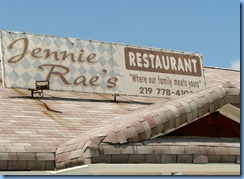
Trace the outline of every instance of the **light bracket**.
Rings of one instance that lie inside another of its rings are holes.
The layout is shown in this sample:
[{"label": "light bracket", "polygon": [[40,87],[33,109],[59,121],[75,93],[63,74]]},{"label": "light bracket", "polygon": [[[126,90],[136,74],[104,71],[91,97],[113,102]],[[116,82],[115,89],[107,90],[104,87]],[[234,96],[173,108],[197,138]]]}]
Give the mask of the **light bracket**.
[{"label": "light bracket", "polygon": [[49,81],[48,81],[42,80],[44,81],[36,81],[35,86],[37,87],[34,89],[27,89],[31,91],[31,96],[33,99],[34,94],[36,93],[40,95],[42,98],[44,95],[43,90],[49,90]]}]

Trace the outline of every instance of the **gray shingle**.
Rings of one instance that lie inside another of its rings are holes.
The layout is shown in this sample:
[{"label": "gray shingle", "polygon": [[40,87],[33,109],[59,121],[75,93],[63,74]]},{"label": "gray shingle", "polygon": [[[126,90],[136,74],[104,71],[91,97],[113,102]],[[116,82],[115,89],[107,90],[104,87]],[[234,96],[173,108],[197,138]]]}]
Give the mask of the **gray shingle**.
[{"label": "gray shingle", "polygon": [[208,159],[209,163],[235,163],[236,159],[235,161],[235,156],[218,155],[208,155]]},{"label": "gray shingle", "polygon": [[153,146],[136,146],[138,153],[139,154],[152,154],[153,152]]},{"label": "gray shingle", "polygon": [[238,164],[240,164],[240,155],[236,155],[235,158],[235,162]]},{"label": "gray shingle", "polygon": [[117,154],[112,154],[111,157],[111,163],[128,163],[129,157],[129,155],[125,154],[115,155]]},{"label": "gray shingle", "polygon": [[128,155],[128,163],[145,163],[145,159],[146,155],[144,154],[131,154],[133,155]]},{"label": "gray shingle", "polygon": [[156,154],[170,154],[169,146],[165,145],[167,146],[155,145],[153,147],[153,153]]},{"label": "gray shingle", "polygon": [[0,160],[0,170],[7,170],[8,168],[8,161],[4,160]]},{"label": "gray shingle", "polygon": [[103,152],[105,155],[112,154],[120,154],[121,152],[121,148],[119,146],[113,145],[103,145]]},{"label": "gray shingle", "polygon": [[226,147],[222,147],[221,146],[217,147],[214,147],[215,153],[217,155],[229,155],[228,149]]},{"label": "gray shingle", "polygon": [[139,137],[135,127],[133,126],[127,128],[130,133],[131,133],[133,141],[134,142],[138,141]]},{"label": "gray shingle", "polygon": [[200,146],[199,146],[187,145],[189,146],[185,146],[185,153],[188,154],[199,154],[200,152]]},{"label": "gray shingle", "polygon": [[132,122],[132,123],[136,130],[137,134],[141,134],[141,133],[145,132],[143,127],[141,123],[142,122],[136,121]]},{"label": "gray shingle", "polygon": [[185,147],[183,146],[169,146],[170,154],[185,154],[186,152],[185,151]]},{"label": "gray shingle", "polygon": [[123,132],[121,131],[119,131],[115,133],[118,139],[120,144],[126,143],[127,141],[127,140]]},{"label": "gray shingle", "polygon": [[[46,165],[45,161],[28,161],[27,164],[27,170],[45,170],[46,169]],[[52,169],[54,169],[53,167]],[[54,164],[54,161],[53,162]]]},{"label": "gray shingle", "polygon": [[27,161],[8,161],[8,170],[26,170],[27,168]]},{"label": "gray shingle", "polygon": [[92,163],[111,163],[111,155],[101,155],[97,156],[92,158]]},{"label": "gray shingle", "polygon": [[162,157],[162,163],[176,163],[177,161],[177,155],[173,154],[163,154]]},{"label": "gray shingle", "polygon": [[138,151],[136,149],[135,151],[135,146],[131,145],[124,145],[122,146],[121,147],[121,154],[134,154]]},{"label": "gray shingle", "polygon": [[162,133],[163,129],[163,119],[162,121],[161,117],[157,114],[153,116],[155,123],[156,123],[157,133],[158,134]]},{"label": "gray shingle", "polygon": [[189,154],[180,154],[182,155],[177,155],[177,163],[192,163],[193,161],[193,155]]},{"label": "gray shingle", "polygon": [[200,146],[200,154],[205,154],[203,155],[208,154],[215,154],[215,148],[210,146]]},{"label": "gray shingle", "polygon": [[82,157],[83,151],[82,153],[82,149],[78,149],[78,150],[71,151],[69,154],[69,158],[71,159],[80,157],[81,155]]},{"label": "gray shingle", "polygon": [[162,155],[152,154],[148,154],[146,155],[145,156],[145,163],[155,163],[153,164],[158,163],[162,163]]},{"label": "gray shingle", "polygon": [[45,170],[55,170],[55,161],[45,161]]},{"label": "gray shingle", "polygon": [[27,160],[25,161],[33,160],[37,160],[37,154],[35,153],[27,153],[23,152],[21,153],[17,153],[17,156],[18,160]]},{"label": "gray shingle", "polygon": [[193,163],[201,164],[208,163],[208,156],[206,155],[194,154],[193,157]]},{"label": "gray shingle", "polygon": [[240,155],[240,148],[234,147],[236,148],[232,147],[228,147],[228,151],[229,155]]}]

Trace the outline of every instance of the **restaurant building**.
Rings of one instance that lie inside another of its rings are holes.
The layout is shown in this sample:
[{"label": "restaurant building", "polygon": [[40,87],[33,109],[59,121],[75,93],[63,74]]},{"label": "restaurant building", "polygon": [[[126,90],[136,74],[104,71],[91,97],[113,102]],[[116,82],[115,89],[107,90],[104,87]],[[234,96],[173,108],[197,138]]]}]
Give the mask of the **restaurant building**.
[{"label": "restaurant building", "polygon": [[[18,36],[19,40],[9,41],[3,38],[8,44],[6,48],[2,47],[0,86],[0,174],[5,175],[21,174],[48,175],[197,175],[240,175],[240,71],[213,67],[201,67],[200,56],[185,54],[183,58],[168,52],[155,52],[153,57],[148,49],[139,51],[134,47],[126,47],[124,51],[126,60],[125,68],[131,72],[128,78],[133,81],[133,85],[124,81],[122,68],[110,71],[109,64],[102,64],[99,60],[99,64],[103,66],[102,72],[98,70],[97,59],[102,60],[95,52],[85,53],[87,46],[77,54],[61,52],[63,56],[58,55],[41,47],[38,41],[36,47],[30,50],[30,42]],[[38,72],[34,76],[40,78],[39,73],[46,71],[49,88],[34,88],[27,86],[35,83],[31,82],[34,63],[38,63]],[[90,75],[80,75],[72,72],[74,65],[68,67],[60,65],[60,62],[70,64],[81,64],[86,63],[94,66],[86,70]],[[156,76],[157,85],[153,81],[152,76],[144,76],[149,72],[153,74],[158,73],[168,73],[168,77]],[[65,85],[61,88],[58,84],[49,84],[52,78],[56,78]],[[54,65],[40,63],[51,58],[51,52]],[[82,86],[86,91],[74,90],[73,85]],[[140,95],[131,94],[137,84]],[[157,90],[159,85],[169,88]],[[97,86],[101,87],[102,92],[97,92]],[[10,58],[5,54],[14,52]],[[72,73],[75,77],[70,77],[65,74]],[[126,87],[120,87],[121,80]],[[10,69],[9,66],[17,68],[19,70]],[[122,94],[112,93],[120,90]],[[118,73],[118,77],[114,77],[113,73]],[[182,74],[183,78],[175,78]],[[98,46],[100,54],[102,47]],[[14,50],[19,46],[20,51]],[[136,70],[143,72],[136,74]],[[165,95],[158,98],[158,94]],[[164,67],[164,72],[159,71]],[[114,66],[120,66],[120,62]],[[118,56],[115,51],[114,56]],[[25,60],[31,58],[29,62]],[[22,63],[19,67],[17,63]],[[140,87],[143,83],[144,87]]]}]

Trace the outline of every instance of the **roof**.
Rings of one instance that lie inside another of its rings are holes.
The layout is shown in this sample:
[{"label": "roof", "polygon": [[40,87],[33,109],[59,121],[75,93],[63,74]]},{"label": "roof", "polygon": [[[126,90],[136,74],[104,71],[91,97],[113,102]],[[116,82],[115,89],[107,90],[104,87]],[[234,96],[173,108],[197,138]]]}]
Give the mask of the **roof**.
[{"label": "roof", "polygon": [[215,86],[224,82],[228,81],[237,88],[240,89],[240,71],[237,70],[227,69],[212,67],[205,67],[204,70],[204,74],[206,82],[206,87],[210,87]]},{"label": "roof", "polygon": [[[106,157],[103,152],[106,147],[111,152],[114,146],[119,146],[119,156],[126,151],[120,148],[129,149],[127,155],[133,155],[138,154],[138,146],[142,146],[145,155],[149,155],[155,152],[155,147],[147,147],[147,142],[151,146],[156,146],[163,143],[168,147],[173,144],[166,145],[161,139],[150,139],[159,135],[166,134],[192,122],[217,110],[227,104],[233,104],[238,107],[240,103],[240,72],[238,71],[211,68],[205,67],[205,76],[207,89],[172,100],[138,97],[120,96],[115,103],[112,96],[108,95],[69,92],[45,91],[45,97],[30,98],[30,91],[19,89],[7,89],[0,86],[0,136],[0,170],[50,170],[78,166],[82,164],[94,163],[100,157]],[[239,139],[232,140],[231,145],[228,146],[225,140],[219,139],[219,141],[215,141],[214,152],[210,155],[219,155],[219,160],[239,163],[240,149]],[[195,161],[194,156],[205,162],[216,160],[208,156],[206,152],[197,154],[190,154],[191,161]],[[107,153],[113,161],[117,156],[113,157],[113,153]],[[178,151],[178,142],[172,150]],[[181,153],[175,154],[171,152],[166,156],[175,155],[180,155]],[[144,157],[142,163],[150,159]],[[232,84],[228,83],[222,83],[230,80]],[[185,140],[185,147],[189,144]],[[159,155],[166,155],[162,151]],[[213,147],[211,144],[204,147]],[[185,154],[189,150],[184,150]]]}]

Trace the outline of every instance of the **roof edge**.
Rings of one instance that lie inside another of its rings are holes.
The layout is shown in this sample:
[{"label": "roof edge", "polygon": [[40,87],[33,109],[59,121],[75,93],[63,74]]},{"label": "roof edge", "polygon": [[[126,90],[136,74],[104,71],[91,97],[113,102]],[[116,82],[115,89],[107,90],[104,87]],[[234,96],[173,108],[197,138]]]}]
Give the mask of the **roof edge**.
[{"label": "roof edge", "polygon": [[209,66],[204,66],[203,68],[213,69],[217,69],[231,71],[240,72],[240,70],[238,70],[230,68],[219,67]]}]

